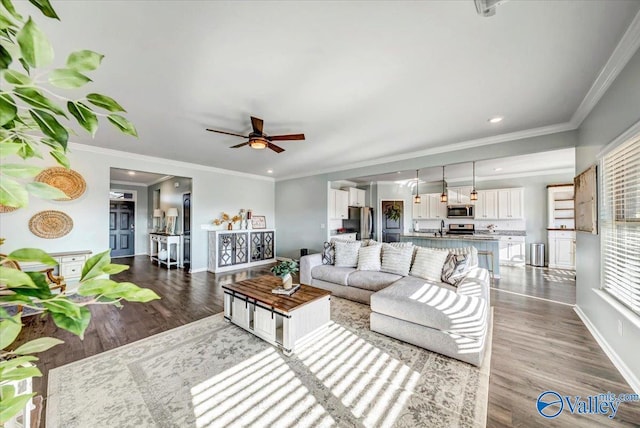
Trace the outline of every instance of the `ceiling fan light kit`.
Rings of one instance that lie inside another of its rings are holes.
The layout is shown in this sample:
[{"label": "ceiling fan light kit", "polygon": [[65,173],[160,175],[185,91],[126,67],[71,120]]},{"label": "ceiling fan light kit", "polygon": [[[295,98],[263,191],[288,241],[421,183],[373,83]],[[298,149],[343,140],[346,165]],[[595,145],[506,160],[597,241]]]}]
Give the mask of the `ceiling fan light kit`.
[{"label": "ceiling fan light kit", "polygon": [[207,128],[207,131],[246,138],[248,141],[229,147],[232,148],[239,148],[247,145],[251,148],[258,150],[262,150],[268,148],[278,153],[285,151],[286,150],[272,143],[272,141],[286,141],[305,140],[304,134],[294,134],[269,136],[263,132],[263,120],[255,117],[251,116],[252,132],[246,136],[241,134],[218,130]]}]

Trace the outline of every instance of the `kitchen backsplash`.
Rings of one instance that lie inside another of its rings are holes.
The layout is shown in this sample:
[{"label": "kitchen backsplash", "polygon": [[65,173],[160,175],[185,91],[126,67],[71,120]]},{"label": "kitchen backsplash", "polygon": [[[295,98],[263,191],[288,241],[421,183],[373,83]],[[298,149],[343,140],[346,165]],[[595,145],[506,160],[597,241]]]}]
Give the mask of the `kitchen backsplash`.
[{"label": "kitchen backsplash", "polygon": [[[445,219],[445,230],[450,223],[459,224],[475,224],[476,230],[488,230],[487,226],[493,224],[497,226],[495,229],[498,233],[501,230],[526,230],[526,220],[482,220],[460,219]],[[432,229],[440,229],[440,220],[417,220],[412,223],[412,227],[413,229],[416,222],[419,226],[419,230]]]}]

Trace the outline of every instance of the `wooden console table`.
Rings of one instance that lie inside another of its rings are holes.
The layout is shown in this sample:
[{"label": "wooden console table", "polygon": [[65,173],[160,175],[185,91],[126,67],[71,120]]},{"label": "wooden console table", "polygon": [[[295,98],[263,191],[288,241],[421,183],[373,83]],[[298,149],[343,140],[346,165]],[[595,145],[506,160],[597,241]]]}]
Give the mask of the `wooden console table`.
[{"label": "wooden console table", "polygon": [[[81,251],[73,251],[50,253],[49,254],[57,263],[57,270],[56,274],[64,277],[66,283],[79,281],[82,275],[82,271],[85,263],[89,258],[91,256],[92,252],[88,250],[83,250]],[[21,269],[24,271],[33,271],[46,269],[52,267],[38,262],[20,262]]]},{"label": "wooden console table", "polygon": [[330,320],[330,292],[319,288],[303,285],[291,296],[273,294],[271,290],[280,284],[281,280],[274,276],[266,275],[260,277],[222,286],[224,293],[224,315],[225,319],[252,333],[269,343],[282,349],[285,355],[290,355],[313,336],[316,332],[329,324]]},{"label": "wooden console table", "polygon": [[[163,263],[169,270],[172,266],[176,266],[176,268],[183,267],[182,256],[182,235],[172,235],[161,233],[149,233],[149,243],[150,259],[152,262],[156,261],[160,267]],[[163,260],[159,258],[159,253],[163,250],[167,251],[167,258]],[[172,254],[171,247],[173,246],[174,248],[175,259],[171,258]]]}]

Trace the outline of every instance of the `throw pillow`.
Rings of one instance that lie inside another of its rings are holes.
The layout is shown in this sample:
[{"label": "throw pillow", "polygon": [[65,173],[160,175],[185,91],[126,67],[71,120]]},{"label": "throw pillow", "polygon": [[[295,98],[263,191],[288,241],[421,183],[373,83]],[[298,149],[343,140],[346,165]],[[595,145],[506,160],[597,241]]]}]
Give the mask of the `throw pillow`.
[{"label": "throw pillow", "polygon": [[365,247],[361,247],[358,252],[358,261],[357,268],[358,270],[375,271],[380,271],[381,267],[381,253],[382,245],[370,245]]},{"label": "throw pillow", "polygon": [[467,263],[469,259],[469,255],[458,255],[449,253],[443,267],[442,272],[441,280],[446,283],[456,286],[461,281],[464,276],[466,269]]},{"label": "throw pillow", "polygon": [[398,248],[413,247],[414,244],[411,242],[392,242],[387,244],[393,247]]},{"label": "throw pillow", "polygon": [[342,267],[357,267],[358,261],[358,250],[360,249],[361,243],[360,241],[352,241],[346,242],[334,241],[335,251],[335,266]]},{"label": "throw pillow", "polygon": [[413,252],[413,248],[409,246],[401,248],[396,248],[390,245],[385,244],[382,253],[382,258],[381,271],[406,276],[409,274]]},{"label": "throw pillow", "polygon": [[478,252],[477,248],[469,246],[471,247],[454,248],[450,248],[449,251],[450,253],[458,255],[468,255],[469,257],[466,268],[465,267],[466,271],[470,270],[470,269],[478,266]]},{"label": "throw pillow", "polygon": [[335,262],[335,248],[333,243],[331,242],[324,242],[324,244],[322,254],[322,264],[327,265],[333,265]]},{"label": "throw pillow", "polygon": [[417,277],[429,280],[440,282],[444,265],[449,253],[445,251],[419,247],[417,250],[414,262],[410,274]]}]

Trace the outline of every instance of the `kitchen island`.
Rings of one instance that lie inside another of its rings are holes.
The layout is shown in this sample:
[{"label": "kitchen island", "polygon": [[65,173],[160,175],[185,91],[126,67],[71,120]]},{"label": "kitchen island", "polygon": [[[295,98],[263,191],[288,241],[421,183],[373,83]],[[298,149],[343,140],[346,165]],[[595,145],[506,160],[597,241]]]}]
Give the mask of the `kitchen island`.
[{"label": "kitchen island", "polygon": [[489,263],[493,262],[493,273],[495,278],[500,278],[499,253],[499,237],[486,234],[466,235],[446,235],[442,236],[438,235],[434,236],[434,233],[413,232],[400,235],[400,242],[411,242],[416,246],[436,248],[456,248],[472,246],[479,251],[492,253],[493,257],[486,255],[479,255],[479,265],[490,270]]}]

